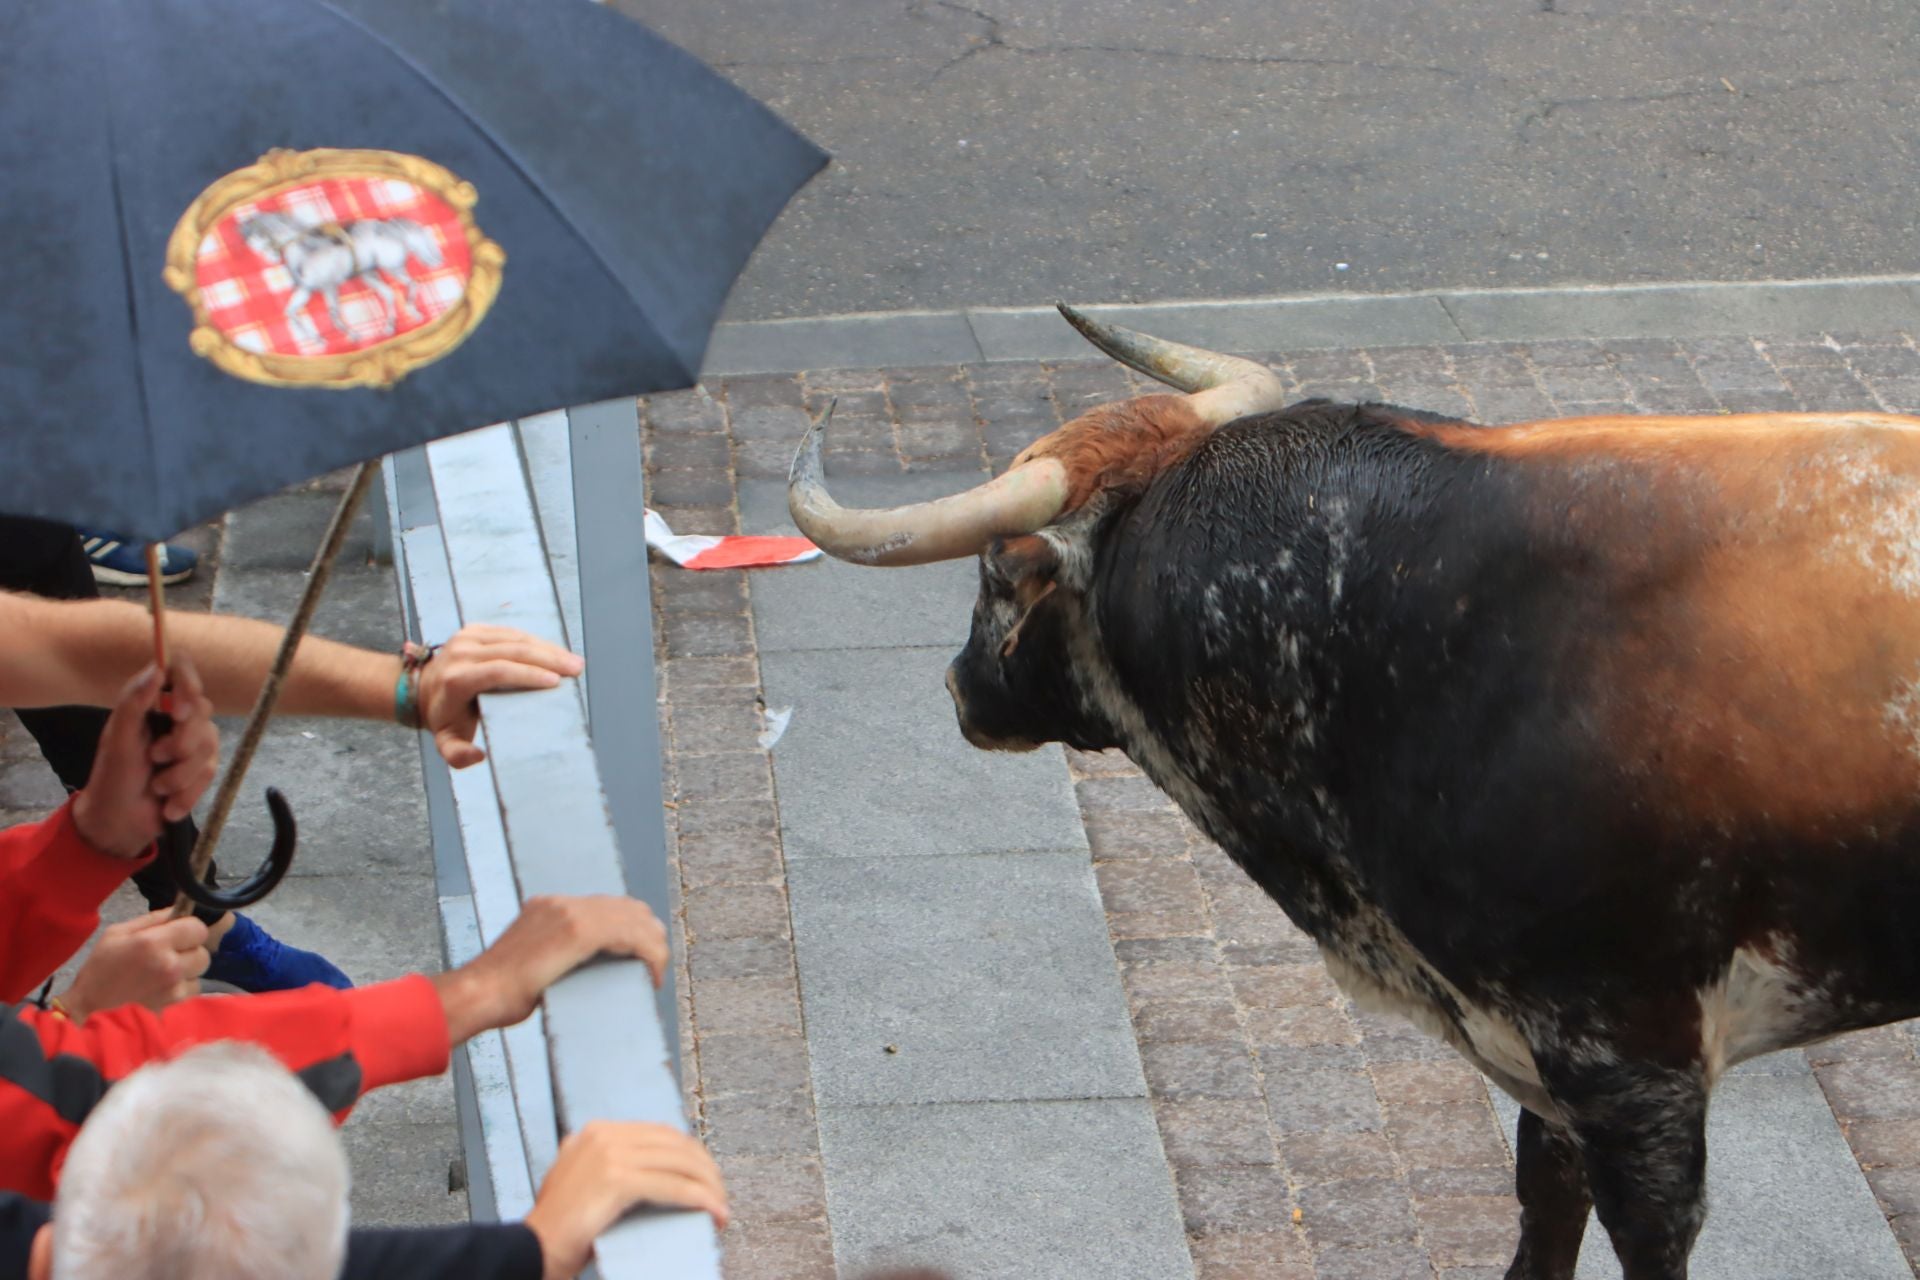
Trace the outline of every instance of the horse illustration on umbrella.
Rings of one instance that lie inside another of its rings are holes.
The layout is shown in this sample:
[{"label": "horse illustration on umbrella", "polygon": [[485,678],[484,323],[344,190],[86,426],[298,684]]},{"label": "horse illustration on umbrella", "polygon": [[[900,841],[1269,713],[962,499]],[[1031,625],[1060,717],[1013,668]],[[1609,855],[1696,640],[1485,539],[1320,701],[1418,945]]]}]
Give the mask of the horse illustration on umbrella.
[{"label": "horse illustration on umbrella", "polygon": [[305,309],[313,294],[321,295],[337,333],[348,334],[339,306],[338,290],[354,279],[368,286],[384,302],[385,336],[393,337],[402,319],[425,319],[416,296],[419,284],[408,271],[408,261],[415,258],[430,269],[442,265],[441,248],[432,233],[418,222],[404,218],[362,219],[346,223],[305,225],[285,213],[267,212],[245,217],[237,226],[244,241],[258,256],[286,267],[296,287],[284,310],[296,332],[304,330],[309,340],[319,341],[318,329]]}]

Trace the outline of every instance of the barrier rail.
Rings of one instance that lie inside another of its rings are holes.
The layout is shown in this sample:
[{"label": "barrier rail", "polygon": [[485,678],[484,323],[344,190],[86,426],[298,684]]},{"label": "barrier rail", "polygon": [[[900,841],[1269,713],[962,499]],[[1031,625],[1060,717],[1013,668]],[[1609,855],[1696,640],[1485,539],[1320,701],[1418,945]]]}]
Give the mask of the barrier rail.
[{"label": "barrier rail", "polygon": [[[487,428],[387,459],[385,470],[390,545],[410,636],[442,640],[466,622],[510,625],[572,647],[589,661],[587,676],[552,691],[481,698],[484,765],[451,773],[425,738],[422,746],[446,961],[461,964],[499,935],[527,897],[551,893],[631,893],[671,920],[673,907],[663,824],[660,745],[643,517],[641,448],[634,402],[622,400]],[[658,994],[638,961],[601,961],[556,983],[533,1018],[514,1028],[477,1037],[454,1055],[454,1078],[473,1218],[512,1220],[527,1210],[564,1134],[597,1117],[686,1124],[678,1079],[677,1005],[671,981]],[[601,1237],[595,1252],[600,1280],[666,1276],[718,1280],[720,1257],[710,1221],[699,1213],[634,1214]]]}]

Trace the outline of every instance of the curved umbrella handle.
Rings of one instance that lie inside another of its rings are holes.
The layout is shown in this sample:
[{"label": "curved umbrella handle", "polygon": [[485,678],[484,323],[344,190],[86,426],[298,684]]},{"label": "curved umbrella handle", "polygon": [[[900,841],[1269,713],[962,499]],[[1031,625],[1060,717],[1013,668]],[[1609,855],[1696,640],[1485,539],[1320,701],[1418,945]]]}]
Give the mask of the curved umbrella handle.
[{"label": "curved umbrella handle", "polygon": [[187,822],[168,823],[159,842],[159,857],[181,894],[198,905],[227,912],[250,906],[265,898],[286,875],[291,866],[297,840],[297,826],[286,798],[277,788],[268,787],[264,795],[274,828],[274,839],[266,860],[244,881],[231,888],[219,888],[201,881],[192,869],[193,836]]}]

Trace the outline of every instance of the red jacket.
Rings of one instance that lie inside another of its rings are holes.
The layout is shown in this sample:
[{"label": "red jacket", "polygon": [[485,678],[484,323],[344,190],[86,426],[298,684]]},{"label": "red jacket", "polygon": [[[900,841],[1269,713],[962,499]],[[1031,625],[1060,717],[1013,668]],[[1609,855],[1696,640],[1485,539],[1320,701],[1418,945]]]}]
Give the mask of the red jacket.
[{"label": "red jacket", "polygon": [[[214,1040],[254,1042],[276,1055],[341,1119],[367,1089],[445,1071],[451,1050],[444,1009],[432,981],[415,976],[344,992],[316,985],[303,990],[241,997],[207,997],[183,1001],[157,1014],[136,1005],[97,1013],[78,1024],[32,1007],[0,1011],[0,1189],[49,1200],[68,1146],[89,1112],[111,1084],[144,1064]],[[106,858],[81,841],[65,808],[45,821],[0,831],[0,988],[18,1000],[76,951],[97,923],[99,903],[143,861]]]},{"label": "red jacket", "polygon": [[13,1003],[24,999],[79,950],[99,925],[99,905],[153,856],[129,859],[99,853],[82,839],[73,823],[70,801],[45,820],[0,830],[0,1002]]}]

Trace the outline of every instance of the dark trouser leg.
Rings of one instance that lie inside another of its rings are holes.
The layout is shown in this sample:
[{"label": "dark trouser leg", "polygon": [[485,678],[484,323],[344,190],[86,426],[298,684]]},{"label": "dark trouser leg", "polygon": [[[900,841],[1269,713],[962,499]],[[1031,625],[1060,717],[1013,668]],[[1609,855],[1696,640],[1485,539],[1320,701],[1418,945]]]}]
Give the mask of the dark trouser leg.
[{"label": "dark trouser leg", "polygon": [[[49,522],[0,516],[0,589],[20,591],[57,599],[91,599],[99,592],[78,536],[70,527]],[[97,708],[66,706],[19,710],[16,714],[40,747],[41,753],[70,793],[86,783],[107,713]],[[152,909],[172,905],[177,892],[167,873],[152,865],[135,874],[133,880]],[[220,918],[220,912],[200,917],[210,923]]]},{"label": "dark trouser leg", "polygon": [[1521,1110],[1516,1137],[1516,1191],[1522,1207],[1521,1241],[1506,1280],[1573,1280],[1591,1203],[1580,1155],[1567,1134],[1550,1126],[1531,1110]]},{"label": "dark trouser leg", "polygon": [[1613,1243],[1626,1280],[1687,1280],[1689,1253],[1706,1216],[1705,1196],[1707,1091],[1701,1070],[1627,1062],[1603,1068],[1587,1067],[1575,1081],[1551,1080],[1548,1086],[1577,1134],[1594,1206]]}]

